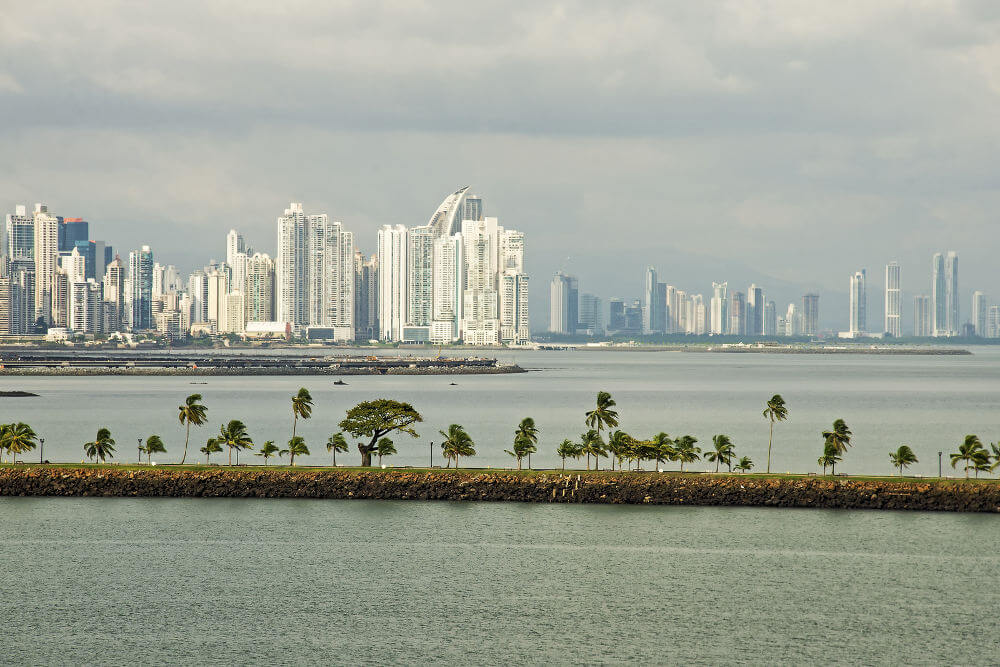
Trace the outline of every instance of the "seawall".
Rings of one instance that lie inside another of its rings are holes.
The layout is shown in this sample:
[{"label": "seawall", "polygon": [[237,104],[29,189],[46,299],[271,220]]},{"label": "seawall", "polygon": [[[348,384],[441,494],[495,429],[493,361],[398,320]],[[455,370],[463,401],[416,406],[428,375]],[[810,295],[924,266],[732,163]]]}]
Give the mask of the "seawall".
[{"label": "seawall", "polygon": [[217,468],[195,469],[89,467],[61,467],[11,466],[0,468],[0,496],[211,497],[262,498],[386,499],[730,506],[757,506],[976,512],[1000,512],[1000,484],[950,481],[884,481],[661,474],[651,473],[520,473],[493,471],[442,471],[302,469],[261,469]]}]

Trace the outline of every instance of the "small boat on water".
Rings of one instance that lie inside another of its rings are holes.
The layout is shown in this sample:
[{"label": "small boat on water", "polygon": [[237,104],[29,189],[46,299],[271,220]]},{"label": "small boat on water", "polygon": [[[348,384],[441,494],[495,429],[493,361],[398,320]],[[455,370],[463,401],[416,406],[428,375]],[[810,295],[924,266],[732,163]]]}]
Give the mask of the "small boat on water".
[{"label": "small boat on water", "polygon": [[333,384],[336,386],[347,386],[348,383],[347,383],[342,380],[338,379]]}]

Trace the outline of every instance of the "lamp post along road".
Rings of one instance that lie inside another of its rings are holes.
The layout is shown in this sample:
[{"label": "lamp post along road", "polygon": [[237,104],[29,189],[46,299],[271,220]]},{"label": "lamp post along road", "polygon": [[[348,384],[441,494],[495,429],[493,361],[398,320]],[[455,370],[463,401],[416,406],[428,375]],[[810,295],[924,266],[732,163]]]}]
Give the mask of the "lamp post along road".
[{"label": "lamp post along road", "polygon": [[138,456],[138,463],[141,464],[142,444],[142,437],[138,437],[140,438],[137,438],[138,443],[138,447],[137,447],[139,455]]},{"label": "lamp post along road", "polygon": [[44,455],[44,445],[45,439],[43,438],[39,438],[40,448],[40,457],[39,464],[43,463]]},{"label": "lamp post along road", "polygon": [[938,453],[939,459],[939,478],[943,477],[942,476],[942,458],[943,452],[939,451]]},{"label": "lamp post along road", "polygon": [[430,441],[430,468],[433,468],[433,449],[434,443]]}]

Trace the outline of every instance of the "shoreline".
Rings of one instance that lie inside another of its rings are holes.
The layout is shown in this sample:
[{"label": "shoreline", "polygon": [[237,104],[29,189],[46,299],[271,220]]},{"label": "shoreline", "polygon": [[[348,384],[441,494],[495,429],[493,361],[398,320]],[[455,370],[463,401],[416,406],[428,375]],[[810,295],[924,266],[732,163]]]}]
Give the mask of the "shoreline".
[{"label": "shoreline", "polygon": [[333,377],[348,376],[400,375],[415,376],[482,375],[495,375],[525,373],[529,371],[517,365],[489,367],[398,367],[366,369],[292,366],[281,368],[233,368],[147,367],[39,368],[3,368],[0,372],[0,377],[75,376],[185,376],[200,377],[223,376],[329,376]]},{"label": "shoreline", "polygon": [[634,472],[591,472],[411,469],[278,468],[209,466],[184,468],[95,465],[90,466],[21,464],[0,466],[0,496],[116,497],[277,498],[419,500],[510,502],[782,507],[1000,513],[1000,484],[993,480],[931,480],[924,478],[863,480],[813,477],[766,477],[749,475]]}]

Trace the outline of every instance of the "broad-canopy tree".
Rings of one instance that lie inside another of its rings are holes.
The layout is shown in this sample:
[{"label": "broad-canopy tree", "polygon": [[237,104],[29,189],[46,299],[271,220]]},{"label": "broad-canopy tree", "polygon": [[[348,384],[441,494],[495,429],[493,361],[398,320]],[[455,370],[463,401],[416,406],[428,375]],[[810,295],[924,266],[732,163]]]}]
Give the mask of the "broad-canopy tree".
[{"label": "broad-canopy tree", "polygon": [[331,435],[328,439],[326,446],[328,453],[332,452],[333,456],[333,461],[332,466],[337,467],[336,458],[337,452],[344,453],[348,452],[348,443],[343,433],[339,432]]},{"label": "broad-canopy tree", "polygon": [[918,462],[916,455],[908,445],[902,445],[894,452],[890,452],[889,457],[893,466],[899,469],[899,473],[902,478],[903,472],[903,468]]},{"label": "broad-canopy tree", "polygon": [[37,435],[34,431],[28,424],[21,422],[10,424],[6,424],[0,433],[0,446],[12,454],[12,461],[16,464],[18,454],[22,454],[34,449],[37,444]]},{"label": "broad-canopy tree", "polygon": [[413,424],[422,422],[423,418],[409,403],[386,399],[375,399],[375,400],[362,402],[347,411],[345,419],[340,422],[339,427],[344,431],[355,437],[369,438],[368,443],[360,442],[358,448],[362,458],[361,465],[367,467],[372,466],[372,453],[376,451],[378,440],[394,431],[408,434],[415,438],[420,437],[413,428]]},{"label": "broad-canopy tree", "polygon": [[203,399],[202,395],[197,393],[188,396],[185,400],[185,404],[180,406],[178,416],[180,423],[186,425],[186,434],[184,451],[182,457],[181,464],[185,463],[190,433],[190,426],[193,424],[197,426],[203,425],[206,421],[207,407],[200,403]]},{"label": "broad-canopy tree", "polygon": [[773,426],[776,421],[783,421],[788,417],[788,412],[783,397],[779,394],[775,394],[766,404],[762,415],[769,420],[770,427],[767,468],[767,472],[770,473],[771,453],[773,438]]},{"label": "broad-canopy tree", "polygon": [[113,458],[115,441],[112,437],[109,428],[103,427],[98,430],[94,441],[90,442],[84,444],[84,449],[88,458],[99,459],[103,462],[108,458]]},{"label": "broad-canopy tree", "polygon": [[154,453],[166,453],[166,448],[160,436],[154,434],[147,437],[145,445],[140,449],[147,454],[147,464],[151,464],[151,455]]}]

